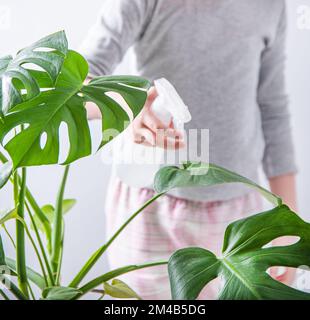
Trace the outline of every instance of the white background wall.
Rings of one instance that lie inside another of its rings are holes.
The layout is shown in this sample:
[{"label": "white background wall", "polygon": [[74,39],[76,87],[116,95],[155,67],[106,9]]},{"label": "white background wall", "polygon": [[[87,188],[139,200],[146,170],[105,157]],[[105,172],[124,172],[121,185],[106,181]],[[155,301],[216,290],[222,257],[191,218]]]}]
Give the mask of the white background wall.
[{"label": "white background wall", "polygon": [[[66,240],[64,257],[63,280],[70,281],[72,274],[76,272],[90,254],[104,242],[104,205],[110,169],[108,165],[103,165],[98,154],[82,160],[73,165],[70,173],[66,197],[72,197],[78,199],[78,204],[66,218]],[[24,1],[20,0],[0,0],[0,13],[8,10],[10,15],[9,24],[0,28],[0,56],[14,52],[18,49],[29,44],[43,36],[61,29],[65,29],[72,49],[77,49],[84,36],[94,20],[103,0],[80,1],[74,0],[55,0],[51,1],[33,0]],[[299,201],[300,211],[309,218],[310,210],[308,201],[310,186],[310,155],[309,146],[310,128],[309,124],[310,110],[310,30],[298,30],[297,25],[297,15],[296,10],[299,5],[310,5],[310,0],[288,0],[290,26],[288,48],[288,83],[291,100],[291,109],[293,118],[294,136],[300,173],[298,177]],[[30,187],[42,205],[54,202],[58,184],[61,176],[62,168],[55,166],[35,168],[29,170]],[[10,207],[11,189],[7,187],[0,191],[0,208]],[[96,275],[105,271],[107,267],[103,258],[91,274]],[[92,133],[98,138],[99,123],[94,121],[91,125]],[[129,72],[128,58],[118,71],[124,73]],[[8,255],[13,255],[12,249],[6,240],[5,245]],[[33,260],[34,255],[30,252],[28,260]]]}]

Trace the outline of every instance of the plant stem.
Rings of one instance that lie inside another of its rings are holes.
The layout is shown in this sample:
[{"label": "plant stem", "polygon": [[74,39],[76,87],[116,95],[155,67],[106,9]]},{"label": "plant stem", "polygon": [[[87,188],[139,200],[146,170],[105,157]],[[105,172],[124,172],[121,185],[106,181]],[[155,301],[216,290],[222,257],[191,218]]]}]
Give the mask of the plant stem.
[{"label": "plant stem", "polygon": [[2,226],[6,234],[10,240],[14,249],[16,249],[16,245],[13,238],[7,229],[4,223],[3,226]]},{"label": "plant stem", "polygon": [[64,229],[65,231],[64,220],[63,223],[63,229],[62,238],[61,247],[60,258],[57,271],[55,282],[56,284],[60,285],[61,270],[63,255],[64,238]]},{"label": "plant stem", "polygon": [[[52,272],[51,267],[44,248],[43,243],[40,236],[37,226],[33,217],[31,213],[31,211],[27,202],[25,203],[26,207],[34,229],[39,246],[42,254],[46,269],[47,269],[49,283],[45,285],[54,285],[53,273]],[[46,276],[44,276],[45,280],[46,282]],[[42,271],[44,274],[43,268]]]},{"label": "plant stem", "polygon": [[[59,280],[59,276],[61,269],[61,264],[63,248],[63,214],[62,209],[64,193],[66,183],[68,175],[69,170],[70,166],[66,166],[64,172],[59,191],[58,192],[55,208],[54,221],[53,219],[52,242],[52,248],[51,261],[52,269],[54,276],[54,280]],[[58,284],[56,281],[56,285]]]},{"label": "plant stem", "polygon": [[49,221],[34,198],[32,194],[28,188],[26,188],[26,198],[33,210],[42,224],[46,235],[48,252],[51,253],[51,226]]},{"label": "plant stem", "polygon": [[[27,283],[28,283],[26,267],[25,246],[25,231],[23,223],[17,219],[16,224],[16,259],[18,280],[19,288],[27,298],[29,298],[28,289]],[[16,172],[14,175],[14,194],[15,204],[17,208],[17,216],[24,220],[25,193],[26,179],[26,168],[22,168],[22,174],[20,190],[19,188],[18,177]]]},{"label": "plant stem", "polygon": [[34,293],[30,284],[31,283],[28,283],[28,287],[30,294],[32,298],[32,300],[36,300],[35,297]]},{"label": "plant stem", "polygon": [[163,193],[158,193],[160,194],[157,194],[149,200],[139,209],[131,216],[129,218],[116,232],[110,239],[107,243],[98,249],[90,258],[83,267],[70,284],[69,286],[72,287],[77,287],[87,274],[94,265],[107,249],[119,235],[129,224],[132,220],[138,216],[141,212],[153,202],[163,195]]},{"label": "plant stem", "polygon": [[[48,251],[51,246],[50,244],[51,240],[51,227],[49,221],[37,203],[29,189],[25,186],[25,197],[34,211],[37,216],[42,224],[44,228],[47,239],[47,243]],[[29,213],[30,218],[34,227],[36,235],[43,257],[48,273],[49,277],[49,284],[54,285],[53,277],[50,265],[41,239],[37,228],[34,220],[31,214],[30,209],[28,204],[24,201],[26,206]],[[12,182],[14,186],[15,194],[15,203],[18,203],[17,195],[18,193],[18,185],[22,185],[22,178],[18,175],[17,170],[14,175]],[[3,163],[7,162],[8,160],[2,152],[0,152],[0,161]],[[4,225],[4,228],[12,243],[15,248],[17,247]],[[44,273],[43,268],[42,271]],[[44,275],[44,279],[46,278]],[[42,264],[41,267],[42,269]]]},{"label": "plant stem", "polygon": [[44,268],[43,262],[39,253],[38,249],[32,236],[26,224],[24,224],[24,227],[26,231],[28,237],[33,247],[39,262],[43,275],[45,281],[45,285],[48,286],[48,282],[46,272]]},{"label": "plant stem", "polygon": [[126,273],[146,268],[163,265],[167,265],[169,261],[158,261],[160,262],[155,262],[138,265],[134,265],[122,267],[115,270],[113,270],[105,274],[94,279],[87,283],[78,290],[82,293],[75,298],[79,298],[88,292],[92,290],[100,285],[104,282],[106,282]]},{"label": "plant stem", "polygon": [[[48,251],[51,252],[51,227],[49,221],[35,200],[29,189],[26,186],[26,198],[32,208],[42,224],[43,224],[47,239],[47,243]],[[0,151],[0,161],[5,164],[8,160],[4,154]],[[21,183],[21,179],[18,175],[18,181],[20,185]],[[11,182],[14,183],[12,180],[11,178]]]}]

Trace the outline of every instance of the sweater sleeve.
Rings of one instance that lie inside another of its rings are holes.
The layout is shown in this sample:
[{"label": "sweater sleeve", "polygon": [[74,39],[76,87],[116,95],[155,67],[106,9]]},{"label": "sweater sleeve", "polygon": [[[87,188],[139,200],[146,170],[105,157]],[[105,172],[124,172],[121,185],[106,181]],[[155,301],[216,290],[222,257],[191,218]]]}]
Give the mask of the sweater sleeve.
[{"label": "sweater sleeve", "polygon": [[153,0],[105,0],[99,15],[95,23],[89,31],[80,48],[80,52],[85,56],[89,64],[89,75],[96,76],[107,74],[111,74],[115,68],[121,61],[126,52],[144,33],[151,18]]},{"label": "sweater sleeve", "polygon": [[258,92],[258,102],[261,112],[262,125],[265,142],[265,149],[263,161],[263,168],[268,178],[296,172],[297,171],[295,162],[294,149],[290,121],[290,115],[288,105],[288,98],[286,93],[285,80],[286,46],[286,29],[287,21],[285,3],[281,14],[276,35],[273,41],[267,45],[265,50],[262,55],[260,77]]}]

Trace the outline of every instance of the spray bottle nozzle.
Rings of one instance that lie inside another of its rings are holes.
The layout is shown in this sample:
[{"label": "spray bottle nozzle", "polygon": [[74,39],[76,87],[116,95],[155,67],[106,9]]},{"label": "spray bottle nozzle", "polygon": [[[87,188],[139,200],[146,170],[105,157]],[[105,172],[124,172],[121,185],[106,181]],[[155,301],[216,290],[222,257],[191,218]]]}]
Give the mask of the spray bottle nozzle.
[{"label": "spray bottle nozzle", "polygon": [[183,124],[191,121],[191,115],[187,106],[186,106],[174,87],[169,81],[164,78],[159,79],[154,81],[154,82],[159,98],[158,102],[161,104],[160,108],[165,108],[166,110],[171,116],[173,120]]}]

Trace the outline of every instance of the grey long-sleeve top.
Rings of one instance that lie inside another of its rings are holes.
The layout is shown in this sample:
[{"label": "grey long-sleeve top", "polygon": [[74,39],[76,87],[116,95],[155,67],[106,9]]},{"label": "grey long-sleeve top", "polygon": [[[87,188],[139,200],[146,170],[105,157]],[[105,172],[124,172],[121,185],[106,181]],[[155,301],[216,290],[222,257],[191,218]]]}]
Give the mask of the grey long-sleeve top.
[{"label": "grey long-sleeve top", "polygon": [[[173,83],[191,111],[193,119],[185,128],[206,128],[210,130],[210,161],[239,173],[256,181],[258,169],[262,163],[266,176],[271,177],[296,172],[284,75],[285,67],[286,12],[284,0],[139,0],[105,0],[102,10],[95,24],[82,45],[82,52],[86,57],[90,65],[90,73],[94,75],[111,74],[130,46],[134,45],[138,74],[151,80],[165,77]],[[224,200],[243,195],[249,190],[241,185],[226,185],[208,188],[179,189],[172,192],[175,196],[203,201]]]}]

